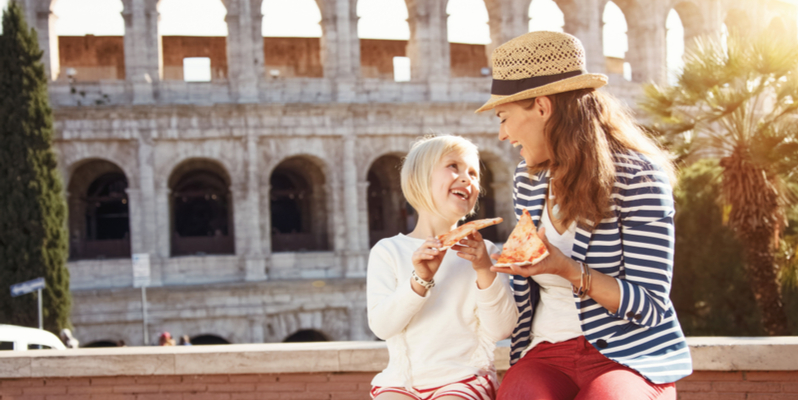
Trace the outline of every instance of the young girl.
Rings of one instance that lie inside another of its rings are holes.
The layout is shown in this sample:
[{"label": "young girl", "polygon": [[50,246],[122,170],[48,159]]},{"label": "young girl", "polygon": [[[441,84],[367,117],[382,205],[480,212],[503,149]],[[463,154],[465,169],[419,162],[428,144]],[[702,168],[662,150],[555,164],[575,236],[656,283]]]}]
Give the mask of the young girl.
[{"label": "young girl", "polygon": [[372,397],[379,400],[436,399],[456,399],[489,400],[494,398],[497,385],[493,356],[495,342],[506,338],[510,335],[517,318],[517,310],[510,288],[508,276],[490,271],[492,264],[490,256],[500,251],[476,231],[451,249],[438,250],[443,246],[435,237],[457,227],[458,221],[473,212],[479,193],[479,160],[477,147],[466,139],[455,136],[426,137],[414,144],[404,162],[401,174],[401,186],[407,201],[418,211],[419,217],[415,229],[408,235],[401,234],[379,241],[371,251],[368,265],[367,294],[369,326],[378,337],[387,341],[390,357],[389,366],[372,380]]}]

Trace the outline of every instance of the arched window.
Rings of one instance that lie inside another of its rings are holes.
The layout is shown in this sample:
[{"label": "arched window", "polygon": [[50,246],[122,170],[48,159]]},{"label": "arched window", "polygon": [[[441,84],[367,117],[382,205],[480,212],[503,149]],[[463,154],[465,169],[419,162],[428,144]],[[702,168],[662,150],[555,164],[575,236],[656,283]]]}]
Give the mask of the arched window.
[{"label": "arched window", "polygon": [[677,84],[677,79],[683,66],[684,42],[684,31],[683,24],[679,15],[675,9],[671,9],[667,16],[666,25],[666,49],[667,73],[668,83],[672,85]]},{"label": "arched window", "polygon": [[538,31],[550,31],[563,32],[565,22],[563,13],[556,3],[552,0],[533,0],[530,5],[528,13],[529,17],[529,32]]},{"label": "arched window", "polygon": [[292,334],[282,341],[286,343],[293,342],[321,342],[330,341],[330,339],[323,333],[317,330],[311,329],[303,329],[305,330],[300,330]]},{"label": "arched window", "polygon": [[610,1],[606,4],[603,14],[603,52],[606,59],[606,69],[609,74],[616,74],[623,75],[627,80],[631,80],[631,73],[630,64],[625,61],[625,55],[628,50],[627,22],[621,9],[614,2]]},{"label": "arched window", "polygon": [[265,74],[266,78],[289,77],[323,77],[323,70],[320,54],[320,37],[322,36],[321,15],[318,5],[314,0],[294,0],[290,2],[283,0],[263,0],[261,10],[263,16],[262,23],[262,36],[264,36],[264,54]]},{"label": "arched window", "polygon": [[408,233],[413,230],[416,223],[416,211],[405,201],[400,184],[400,170],[401,160],[399,156],[393,155],[384,155],[376,160],[369,169],[367,178],[369,185],[367,192],[368,216],[370,247],[381,239],[403,233]]},{"label": "arched window", "polygon": [[[360,40],[361,68],[362,77],[393,80],[396,76],[405,81],[410,75],[410,65],[406,56],[406,46],[410,36],[408,21],[408,10],[404,0],[358,0],[357,4],[358,26],[358,36]],[[394,71],[397,64],[398,71]]]},{"label": "arched window", "polygon": [[59,71],[59,80],[90,81],[125,79],[124,44],[125,25],[122,17],[123,5],[120,0],[58,0],[53,6],[53,13],[58,17],[54,24],[55,33],[58,37]]},{"label": "arched window", "polygon": [[751,28],[751,24],[750,19],[745,11],[738,9],[732,9],[728,11],[723,24],[727,27],[728,32],[732,34],[732,33],[736,32],[740,34],[745,34]]},{"label": "arched window", "polygon": [[123,10],[122,0],[57,0],[52,7],[52,11],[58,18],[54,24],[55,33],[59,36],[83,36],[87,35],[102,36],[123,36],[125,32],[124,21],[121,14]]},{"label": "arched window", "polygon": [[172,256],[186,255],[234,254],[234,245],[232,204],[229,188],[230,184],[222,169],[215,164],[207,161],[198,160],[193,162],[188,162],[176,169],[170,181],[172,204]]},{"label": "arched window", "polygon": [[158,5],[159,18],[159,33],[162,37],[163,74],[165,80],[183,80],[189,82],[206,82],[227,77],[227,62],[226,39],[228,31],[225,19],[227,12],[221,0],[161,0]]},{"label": "arched window", "polygon": [[270,203],[272,252],[328,250],[330,247],[327,231],[327,200],[325,194],[325,179],[321,169],[314,163],[303,157],[294,157],[284,161],[276,167],[270,178]]},{"label": "arched window", "polygon": [[207,334],[205,335],[199,335],[194,337],[190,339],[192,345],[215,345],[230,344],[230,342],[223,338],[216,335]]},{"label": "arched window", "polygon": [[[475,214],[467,219],[466,222],[481,219],[490,218],[494,218],[498,216],[495,204],[495,195],[493,186],[495,182],[492,171],[481,161],[480,172],[481,195],[478,200],[477,209]],[[497,224],[483,229],[480,232],[484,239],[494,242],[499,242],[501,239],[498,234],[498,229]]]},{"label": "arched window", "polygon": [[99,160],[94,160],[83,165],[75,170],[68,186],[69,198],[70,259],[121,258],[131,257],[130,245],[128,201],[127,193],[128,181],[120,168],[110,162]]},{"label": "arched window", "polygon": [[490,72],[485,45],[491,43],[488,12],[484,0],[448,0],[446,11],[448,15],[447,26],[448,40],[450,44],[451,77],[473,77],[488,76]]},{"label": "arched window", "polygon": [[81,348],[100,348],[115,347],[119,347],[118,342],[113,341],[109,340],[98,340],[100,341],[95,341],[85,345],[82,345]]}]

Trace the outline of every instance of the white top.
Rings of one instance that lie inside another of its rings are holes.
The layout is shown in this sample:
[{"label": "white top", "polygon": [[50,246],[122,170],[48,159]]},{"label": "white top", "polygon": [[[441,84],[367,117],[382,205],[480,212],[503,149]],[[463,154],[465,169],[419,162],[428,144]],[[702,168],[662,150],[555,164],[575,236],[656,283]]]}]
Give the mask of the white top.
[{"label": "white top", "polygon": [[[522,357],[538,344],[544,342],[557,343],[572,339],[583,335],[571,283],[567,280],[559,276],[550,274],[544,274],[531,277],[540,285],[540,300],[536,307],[532,324],[532,340],[529,346],[522,352]],[[545,233],[549,242],[567,256],[571,256],[575,235],[576,225],[575,221],[563,233],[559,235],[550,218],[546,202],[543,209],[541,223],[545,228]]]},{"label": "white top", "polygon": [[[489,288],[479,290],[476,283],[477,276],[470,262],[457,256],[456,251],[448,249],[434,278],[436,284],[422,298],[411,288],[412,255],[425,241],[400,234],[380,241],[370,251],[367,275],[367,299],[369,326],[377,337],[386,340],[390,358],[389,365],[371,381],[373,386],[414,387],[439,386],[461,380],[475,375],[494,374],[493,354],[496,342],[510,336],[517,319],[517,308],[514,302],[508,275],[499,274]],[[484,241],[490,254],[499,252],[496,246],[488,241]]]}]

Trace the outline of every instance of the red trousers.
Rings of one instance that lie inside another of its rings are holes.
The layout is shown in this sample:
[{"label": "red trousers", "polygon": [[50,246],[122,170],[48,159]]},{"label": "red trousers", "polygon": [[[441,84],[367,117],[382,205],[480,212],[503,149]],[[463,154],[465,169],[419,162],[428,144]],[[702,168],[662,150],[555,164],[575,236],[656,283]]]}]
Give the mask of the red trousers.
[{"label": "red trousers", "polygon": [[518,362],[507,371],[500,385],[497,400],[562,400],[581,399],[604,400],[609,399],[674,400],[677,396],[674,383],[664,384],[655,384],[647,380],[635,370],[612,361],[603,355],[582,336],[565,342],[554,344],[546,342],[539,344],[531,350]]}]

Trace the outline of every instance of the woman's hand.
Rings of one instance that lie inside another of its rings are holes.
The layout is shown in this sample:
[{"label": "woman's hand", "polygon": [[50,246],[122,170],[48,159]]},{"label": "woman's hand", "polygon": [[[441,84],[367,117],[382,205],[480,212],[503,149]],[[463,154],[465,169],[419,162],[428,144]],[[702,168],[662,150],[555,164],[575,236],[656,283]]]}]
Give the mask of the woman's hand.
[{"label": "woman's hand", "polygon": [[[546,258],[535,264],[531,265],[503,267],[492,267],[491,271],[500,272],[527,277],[536,275],[547,274],[557,275],[572,281],[577,271],[578,281],[580,278],[580,266],[569,257],[565,255],[556,247],[549,242],[545,234],[545,228],[541,227],[537,230],[537,234],[544,244],[549,254]],[[499,258],[499,255],[492,255],[493,260]]]},{"label": "woman's hand", "polygon": [[[428,281],[432,280],[439,268],[446,251],[439,250],[443,243],[433,236],[427,238],[425,242],[412,254],[412,264],[417,276],[423,280]],[[412,286],[419,295],[424,295],[426,289],[417,283],[412,278]]]},{"label": "woman's hand", "polygon": [[462,258],[472,262],[472,266],[475,270],[478,277],[477,282],[479,289],[484,289],[492,284],[495,278],[496,274],[491,268],[493,264],[489,255],[482,237],[477,230],[473,230],[467,238],[463,239],[451,248],[458,251],[457,255]]},{"label": "woman's hand", "polygon": [[[550,274],[557,275],[569,281],[573,286],[577,287],[581,285],[581,267],[577,262],[566,256],[557,248],[549,243],[545,234],[545,228],[541,227],[536,232],[545,245],[549,253],[545,259],[534,265],[503,267],[491,267],[492,271],[500,272],[527,277],[543,274]],[[599,304],[612,313],[616,313],[620,302],[620,289],[616,279],[592,269],[592,281],[590,290],[588,295]],[[492,255],[493,260],[500,257],[496,255]]]}]

